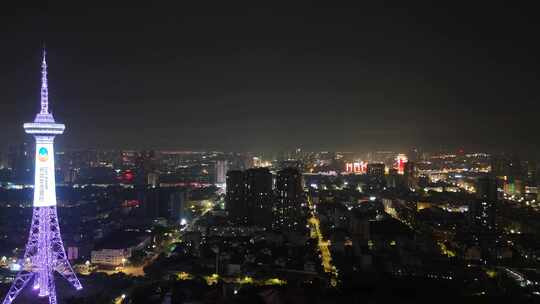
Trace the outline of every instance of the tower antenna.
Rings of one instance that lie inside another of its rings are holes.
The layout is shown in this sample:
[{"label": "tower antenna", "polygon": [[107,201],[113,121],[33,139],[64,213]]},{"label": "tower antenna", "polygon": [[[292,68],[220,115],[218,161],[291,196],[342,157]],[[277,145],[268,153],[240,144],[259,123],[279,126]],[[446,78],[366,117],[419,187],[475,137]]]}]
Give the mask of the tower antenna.
[{"label": "tower antenna", "polygon": [[42,70],[41,89],[41,109],[40,114],[44,114],[45,115],[49,114],[48,93],[48,79],[47,62],[46,57],[47,53],[46,48],[44,43],[43,48],[42,62],[41,66]]}]

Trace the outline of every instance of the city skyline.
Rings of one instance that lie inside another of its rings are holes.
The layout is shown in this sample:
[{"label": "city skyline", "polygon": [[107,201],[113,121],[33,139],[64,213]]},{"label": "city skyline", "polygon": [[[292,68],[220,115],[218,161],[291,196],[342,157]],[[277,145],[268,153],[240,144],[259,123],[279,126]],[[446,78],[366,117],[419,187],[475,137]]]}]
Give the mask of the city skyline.
[{"label": "city skyline", "polygon": [[[19,7],[14,15],[2,19],[13,42],[1,51],[2,65],[6,67],[0,74],[3,110],[0,123],[6,134],[6,142],[20,142],[24,135],[17,127],[34,109],[37,95],[35,74],[41,43],[46,42],[50,49],[52,98],[57,107],[52,109],[56,115],[74,126],[59,143],[59,147],[252,151],[271,151],[292,149],[361,151],[386,149],[401,151],[414,147],[437,149],[517,152],[537,155],[539,149],[536,114],[540,111],[536,86],[537,46],[529,37],[536,29],[525,8],[506,9],[493,3],[488,9],[474,5],[464,12],[457,6],[445,8],[422,7],[402,8],[373,4],[358,8],[338,8],[295,4],[284,10],[275,7],[257,8],[223,5],[203,9],[195,4],[186,5],[173,13],[161,8],[88,8],[77,13],[66,7],[45,4],[40,7]],[[496,18],[504,12],[504,21]],[[475,17],[483,12],[483,20]]]}]

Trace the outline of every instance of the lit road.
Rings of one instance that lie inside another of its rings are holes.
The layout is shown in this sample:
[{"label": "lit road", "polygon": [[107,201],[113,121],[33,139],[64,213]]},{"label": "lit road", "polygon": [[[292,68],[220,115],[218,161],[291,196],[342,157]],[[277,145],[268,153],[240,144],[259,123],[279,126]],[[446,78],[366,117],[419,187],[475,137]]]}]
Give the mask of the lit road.
[{"label": "lit road", "polygon": [[317,216],[316,207],[308,196],[308,203],[310,211],[310,216],[308,221],[310,228],[310,234],[312,238],[317,239],[318,248],[319,254],[324,271],[325,272],[331,274],[331,285],[336,287],[338,274],[336,267],[332,263],[332,258],[331,253],[329,248],[330,242],[324,240],[323,236],[320,229],[320,222]]},{"label": "lit road", "polygon": [[214,209],[215,204],[213,201],[209,200],[206,200],[202,202],[201,207],[202,211],[201,209],[201,216],[207,215],[206,214]]},{"label": "lit road", "polygon": [[196,201],[191,202],[191,206],[189,208],[193,214],[194,219],[195,218],[203,216],[209,212],[213,210],[216,204],[213,200],[207,199],[206,200]]},{"label": "lit road", "polygon": [[130,266],[118,267],[118,269],[114,270],[99,269],[95,270],[95,272],[104,273],[108,275],[111,275],[119,273],[123,273],[127,275],[136,276],[141,276],[141,277],[145,275],[143,269],[146,265],[146,264],[142,266]]},{"label": "lit road", "polygon": [[504,272],[520,286],[523,287],[525,287],[532,284],[532,282],[526,279],[525,275],[524,275],[521,273],[511,269],[507,267],[500,267]]},{"label": "lit road", "polygon": [[124,303],[125,297],[125,295],[120,295],[122,296],[119,296],[113,300],[113,303],[116,304],[120,304]]},{"label": "lit road", "polygon": [[217,274],[214,274],[207,276],[196,275],[184,272],[179,272],[175,274],[179,280],[193,280],[196,278],[201,278],[206,281],[207,285],[212,285],[216,284],[220,281],[231,284],[237,284],[244,285],[244,284],[260,286],[269,286],[284,285],[288,283],[286,281],[278,278],[274,278],[258,279],[248,276],[221,276]]}]

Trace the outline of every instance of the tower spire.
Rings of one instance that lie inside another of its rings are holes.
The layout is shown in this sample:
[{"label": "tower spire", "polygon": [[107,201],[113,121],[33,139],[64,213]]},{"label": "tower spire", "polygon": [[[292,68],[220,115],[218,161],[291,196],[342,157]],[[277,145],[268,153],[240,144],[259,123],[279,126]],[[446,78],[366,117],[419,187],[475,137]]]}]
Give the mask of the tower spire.
[{"label": "tower spire", "polygon": [[43,47],[42,69],[42,73],[41,94],[41,109],[40,114],[49,114],[48,103],[48,87],[47,70],[46,53],[46,49],[47,48]]}]

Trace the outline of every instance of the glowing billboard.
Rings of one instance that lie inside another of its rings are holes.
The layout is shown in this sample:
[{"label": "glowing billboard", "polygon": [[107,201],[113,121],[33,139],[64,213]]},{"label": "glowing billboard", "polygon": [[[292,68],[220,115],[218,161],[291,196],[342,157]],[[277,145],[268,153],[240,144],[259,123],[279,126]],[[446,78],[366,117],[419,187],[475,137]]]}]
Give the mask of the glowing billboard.
[{"label": "glowing billboard", "polygon": [[398,154],[396,158],[396,169],[398,170],[398,174],[399,174],[403,175],[405,170],[405,165],[408,161],[408,159],[406,155],[404,154]]},{"label": "glowing billboard", "polygon": [[34,200],[34,207],[47,207],[56,205],[55,181],[54,160],[54,149],[52,140],[43,140],[42,138],[36,137],[36,146],[35,177]]}]

